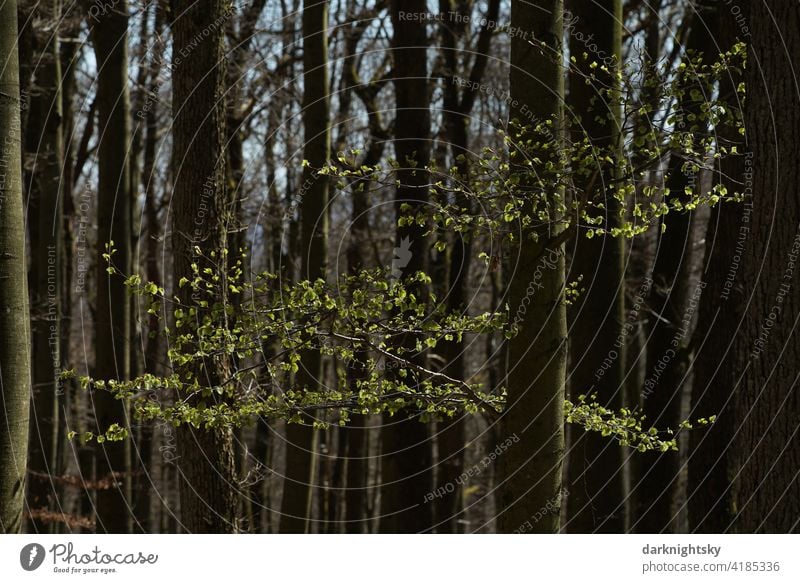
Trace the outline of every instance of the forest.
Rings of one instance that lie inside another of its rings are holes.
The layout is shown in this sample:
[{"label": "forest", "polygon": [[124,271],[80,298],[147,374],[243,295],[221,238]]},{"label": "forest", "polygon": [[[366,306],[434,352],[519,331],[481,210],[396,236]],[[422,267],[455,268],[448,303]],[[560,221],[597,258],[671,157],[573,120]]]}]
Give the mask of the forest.
[{"label": "forest", "polygon": [[704,534],[800,533],[800,164],[800,3],[788,0],[0,0],[0,533],[311,533]]}]

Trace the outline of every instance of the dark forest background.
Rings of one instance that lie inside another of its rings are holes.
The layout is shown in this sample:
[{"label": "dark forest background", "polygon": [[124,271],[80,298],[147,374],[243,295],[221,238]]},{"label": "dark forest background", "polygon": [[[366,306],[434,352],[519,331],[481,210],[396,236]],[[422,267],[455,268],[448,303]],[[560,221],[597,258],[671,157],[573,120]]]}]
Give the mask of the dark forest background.
[{"label": "dark forest background", "polygon": [[797,149],[800,144],[800,5],[794,0],[329,0],[0,0],[0,532],[495,533],[710,533],[797,532],[800,524],[799,281],[800,203]]}]

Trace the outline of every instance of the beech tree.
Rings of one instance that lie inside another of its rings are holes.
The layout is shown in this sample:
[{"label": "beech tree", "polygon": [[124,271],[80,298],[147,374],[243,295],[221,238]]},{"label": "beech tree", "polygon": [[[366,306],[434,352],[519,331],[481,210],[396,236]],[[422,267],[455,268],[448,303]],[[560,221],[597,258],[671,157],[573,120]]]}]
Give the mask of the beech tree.
[{"label": "beech tree", "polygon": [[[49,1],[23,6],[18,39],[20,88],[2,88],[4,115],[23,114],[0,129],[24,141],[21,190],[29,197],[27,232],[2,230],[11,254],[0,256],[0,284],[11,305],[24,296],[6,285],[28,267],[29,305],[2,320],[2,352],[4,410],[12,423],[0,430],[3,479],[0,502],[7,530],[129,532],[188,532],[659,532],[689,529],[706,532],[792,530],[792,504],[781,499],[792,487],[791,362],[792,264],[795,244],[790,227],[769,222],[795,220],[786,151],[792,145],[793,117],[771,122],[767,98],[791,112],[790,57],[778,58],[768,40],[758,40],[744,61],[749,19],[759,22],[760,39],[769,38],[766,12],[719,9],[714,3],[565,0],[518,2],[351,0],[220,1],[93,4],[85,10]],[[34,380],[27,480],[16,456],[31,388],[20,381],[23,327],[30,321]],[[762,90],[748,93],[750,136],[740,121],[745,86],[761,83]],[[3,180],[3,198],[22,200],[14,180]],[[18,492],[27,487],[30,515],[23,525]],[[782,21],[791,22],[795,11],[776,3]],[[17,257],[26,234],[32,261]],[[699,329],[691,335],[700,290]],[[712,16],[728,16],[716,35]],[[780,212],[769,215],[767,191]]]},{"label": "beech tree", "polygon": [[[732,387],[736,386],[738,376],[734,346],[739,332],[746,289],[736,281],[745,242],[751,232],[746,218],[752,211],[752,194],[744,191],[748,166],[745,156],[721,159],[712,179],[723,183],[731,192],[741,188],[745,198],[739,205],[723,205],[713,208],[705,238],[705,253],[702,272],[705,285],[698,310],[698,321],[691,342],[697,352],[691,362],[693,376],[691,406],[696,415],[718,418],[708,432],[698,432],[691,435],[688,463],[687,503],[689,528],[691,532],[714,533],[725,532],[731,525],[734,510],[731,495],[731,482],[734,467],[731,452],[735,423]],[[722,80],[720,86],[721,99],[730,110],[742,112],[744,104],[736,88],[744,81],[743,72],[731,70]],[[715,18],[718,32],[715,36],[722,46],[729,46],[736,42],[739,30],[733,14],[722,9]],[[735,147],[746,153],[746,138],[733,128],[720,128],[717,136],[727,149]]]},{"label": "beech tree", "polygon": [[[301,231],[302,277],[313,280],[326,277],[328,245],[328,212],[329,186],[327,176],[319,174],[318,170],[328,164],[330,157],[330,112],[327,57],[328,0],[311,0],[304,4],[303,13],[303,87],[304,159],[303,187],[299,193]],[[307,532],[316,477],[316,443],[315,430],[312,424],[292,424],[287,430],[287,469],[281,511],[281,532]],[[294,382],[311,391],[324,384],[321,353],[311,350],[304,354]]]},{"label": "beech tree", "polygon": [[[572,251],[569,280],[579,282],[584,292],[572,308],[570,322],[570,361],[568,381],[572,395],[595,394],[603,404],[617,410],[626,403],[627,354],[623,330],[626,318],[625,301],[626,239],[609,235],[589,239],[584,233],[577,233]],[[567,101],[568,117],[575,117],[573,132],[579,141],[586,136],[594,145],[615,155],[617,164],[622,164],[622,108],[619,99],[607,94],[609,89],[621,90],[623,18],[622,2],[599,3],[592,0],[576,0],[569,3],[570,50],[578,63],[571,75]],[[569,458],[568,515],[566,527],[569,532],[622,532],[625,528],[623,451],[597,435],[573,432],[568,451]],[[584,180],[589,195],[606,205],[608,225],[620,227],[620,203],[613,195],[619,173],[612,167],[597,160]],[[598,64],[601,72],[592,78],[591,72]],[[587,48],[585,38],[593,38],[591,51]]]},{"label": "beech tree", "polygon": [[[173,267],[176,294],[184,303],[197,309],[197,318],[202,320],[204,311],[189,286],[181,286],[180,281],[194,277],[193,264],[200,270],[227,264],[226,253],[232,206],[226,182],[225,145],[226,132],[224,27],[228,5],[222,0],[205,0],[198,2],[175,0],[171,7],[171,27],[173,38],[173,64],[172,97],[173,136],[172,165],[174,188],[171,204]],[[186,423],[178,428],[181,515],[180,522],[187,532],[200,533],[237,532],[239,525],[233,433],[231,427],[199,428]],[[186,373],[202,386],[215,387],[230,373],[231,361],[224,357],[205,359],[187,366]],[[209,404],[226,399],[224,392],[204,399]],[[219,285],[220,300],[226,303],[227,289]]]},{"label": "beech tree", "polygon": [[[800,243],[800,198],[798,194],[797,166],[794,160],[795,144],[800,128],[797,85],[785,70],[800,58],[800,31],[795,25],[800,17],[800,4],[787,0],[780,0],[769,4],[756,2],[749,6],[750,40],[745,78],[748,89],[745,119],[747,134],[747,152],[752,155],[752,214],[749,218],[751,231],[742,260],[742,280],[748,288],[741,330],[736,342],[736,355],[741,374],[735,386],[734,404],[736,431],[731,449],[734,456],[733,513],[736,532],[796,533],[800,528],[797,505],[800,498],[800,486],[796,475],[798,444],[797,422],[800,405],[798,398],[796,364],[800,349],[796,326],[800,311],[800,296],[797,292],[800,276],[796,266]],[[780,43],[773,42],[776,33],[784,40]]]},{"label": "beech tree", "polygon": [[[395,211],[398,218],[405,214],[403,204],[420,211],[427,200],[428,167],[430,160],[430,116],[427,83],[428,72],[427,59],[428,38],[425,21],[405,19],[405,13],[427,15],[427,3],[423,0],[393,0],[390,4],[394,34],[392,42],[393,74],[395,93],[395,126],[394,149],[398,166]],[[411,408],[383,416],[381,464],[382,481],[380,516],[380,532],[425,532],[434,524],[431,506],[422,503],[426,494],[433,489],[432,451],[428,429],[418,418],[419,413]],[[400,271],[400,278],[409,278],[427,269],[428,251],[424,227],[416,223],[396,229],[395,254],[405,265]],[[410,334],[402,341],[410,348],[416,342]],[[413,357],[417,362],[424,362],[425,356],[419,353]],[[424,294],[424,289],[417,288],[417,293]]]},{"label": "beech tree", "polygon": [[[472,88],[460,89],[463,81],[459,76],[459,55],[462,50],[458,45],[466,34],[469,13],[474,7],[472,2],[461,8],[458,4],[453,11],[448,0],[440,0],[440,13],[449,15],[441,22],[442,50],[446,68],[444,79],[443,114],[451,157],[457,172],[457,180],[469,180],[470,158],[469,138],[472,115],[478,96]],[[464,416],[438,422],[436,435],[439,460],[437,486],[446,490],[448,484],[456,484],[463,470],[464,446]],[[470,290],[471,258],[473,246],[470,236],[457,236],[449,249],[448,280],[448,308],[452,311],[466,311]],[[475,55],[468,77],[470,83],[482,83],[489,60],[493,32],[491,24],[499,19],[500,0],[489,0],[482,27],[475,41]],[[436,525],[439,532],[457,532],[463,494],[461,487],[456,487],[452,493],[445,496],[437,505]],[[465,378],[466,342],[444,343],[442,354],[447,364],[445,371],[454,378]]]},{"label": "beech tree", "polygon": [[[674,426],[680,423],[686,388],[691,385],[690,363],[693,358],[691,336],[703,283],[693,275],[698,235],[695,212],[667,213],[661,220],[663,227],[657,238],[656,254],[651,276],[653,282],[648,300],[652,316],[647,332],[646,386],[641,390],[642,408],[648,417],[666,426]],[[677,456],[663,455],[639,459],[636,467],[634,500],[635,510],[632,520],[635,530],[646,533],[675,532],[677,519],[680,461]],[[689,31],[684,48],[688,55],[699,56],[706,62],[712,62],[716,55],[716,41],[709,31],[715,31],[716,10],[697,2],[684,17]],[[672,155],[663,180],[666,196],[692,198],[685,193],[699,187],[707,175],[697,171],[681,155]],[[678,107],[701,118],[702,108],[711,98],[699,84],[682,98]],[[694,127],[699,140],[708,135],[709,125],[704,121]]]},{"label": "beech tree", "polygon": [[26,272],[25,229],[23,212],[21,143],[19,63],[17,45],[17,6],[15,1],[9,0],[0,4],[0,134],[0,239],[0,302],[5,308],[0,313],[0,417],[4,420],[0,435],[0,518],[0,533],[21,533],[23,526],[23,509],[26,485],[31,377],[29,307]]},{"label": "beech tree", "polygon": [[[97,277],[95,355],[95,373],[99,378],[125,380],[130,377],[131,316],[129,295],[123,281],[107,272],[107,244],[114,244],[114,265],[123,273],[131,273],[131,240],[130,135],[131,117],[128,81],[128,3],[122,0],[115,10],[103,11],[91,25],[92,39],[98,67],[97,95],[99,119],[97,233],[98,246],[96,260]],[[131,518],[128,508],[131,498],[130,441],[97,443],[96,466],[97,479],[107,482],[109,486],[97,490],[97,529],[111,533],[123,533],[131,531]],[[99,432],[112,425],[126,426],[127,422],[126,404],[101,390],[91,394]]]},{"label": "beech tree", "polygon": [[[521,226],[517,245],[512,249],[507,273],[510,304],[514,310],[522,306],[531,282],[536,280],[539,286],[535,298],[514,324],[516,334],[508,343],[506,362],[507,404],[502,418],[503,438],[520,440],[511,445],[500,460],[498,526],[499,532],[513,532],[543,508],[554,508],[534,524],[530,532],[553,533],[559,531],[562,490],[562,468],[564,452],[564,413],[567,336],[566,307],[563,297],[566,282],[563,241],[559,241],[559,203],[564,191],[545,193],[546,219],[542,227]],[[559,0],[537,2],[516,2],[511,7],[511,26],[530,31],[534,38],[531,42],[520,35],[511,37],[511,97],[518,104],[509,114],[526,128],[535,119],[537,123],[551,122],[554,137],[563,131],[564,70],[561,64],[563,21],[563,2]],[[534,190],[536,166],[531,169],[524,156],[528,140],[536,140],[522,129],[520,136],[514,136],[522,152],[520,158],[511,162],[511,171],[524,193]],[[558,137],[538,156],[542,164],[551,163],[558,157]],[[536,213],[530,197],[523,212],[529,215]],[[544,256],[550,259],[548,267],[542,270],[539,263]]]},{"label": "beech tree", "polygon": [[[34,516],[38,511],[52,511],[59,487],[52,477],[59,474],[62,463],[59,456],[60,420],[64,400],[60,397],[59,376],[62,363],[61,347],[62,335],[62,286],[64,261],[62,227],[65,182],[62,173],[64,160],[63,148],[60,47],[59,42],[60,3],[44,2],[35,7],[32,17],[38,22],[47,23],[45,30],[31,33],[37,38],[35,83],[37,88],[31,101],[25,141],[30,178],[28,182],[30,207],[28,220],[32,252],[30,275],[31,306],[33,393],[31,416],[30,469],[35,473],[29,482],[28,503]],[[47,527],[38,522],[36,529],[40,532]]]}]

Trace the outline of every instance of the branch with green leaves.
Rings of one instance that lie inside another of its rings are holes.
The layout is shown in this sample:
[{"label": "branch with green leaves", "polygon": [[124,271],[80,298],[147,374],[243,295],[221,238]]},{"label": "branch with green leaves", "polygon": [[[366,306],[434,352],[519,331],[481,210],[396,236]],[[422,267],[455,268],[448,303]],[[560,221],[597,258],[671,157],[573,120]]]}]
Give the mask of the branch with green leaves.
[{"label": "branch with green leaves", "polygon": [[[165,320],[164,306],[169,304],[174,324],[161,330],[169,340],[168,356],[173,372],[165,375],[144,374],[129,380],[94,379],[69,371],[62,373],[62,380],[77,379],[84,390],[104,390],[130,403],[137,420],[205,428],[243,426],[262,418],[324,427],[334,422],[345,426],[353,414],[393,414],[403,408],[415,408],[423,421],[463,414],[503,415],[505,390],[485,391],[479,384],[451,377],[434,368],[419,364],[418,354],[435,349],[439,343],[460,340],[464,334],[483,334],[509,330],[508,313],[489,312],[476,316],[448,313],[442,305],[420,300],[409,290],[431,285],[430,278],[420,272],[402,282],[388,279],[389,274],[377,269],[341,277],[334,287],[321,280],[286,283],[266,271],[245,281],[242,256],[224,278],[211,267],[193,266],[194,276],[178,283],[191,289],[190,301],[167,297],[163,288],[138,276],[126,277],[126,285],[143,303],[147,311]],[[576,403],[565,402],[565,421],[616,439],[622,445],[643,451],[676,449],[674,431],[646,428],[645,419],[624,410],[615,413],[582,396]],[[318,350],[340,366],[358,361],[365,374],[354,383],[344,372],[345,366],[337,367],[338,386],[325,388],[297,386],[292,379],[302,364],[302,354],[309,349]],[[199,377],[209,361],[230,361],[233,355],[237,364],[212,387]],[[114,425],[97,435],[91,432],[70,435],[84,440],[117,441],[129,436],[126,428]],[[107,255],[111,276],[123,277],[113,265],[113,246],[109,245]],[[235,305],[223,299],[230,293],[241,297]],[[413,347],[398,341],[405,336],[416,338]],[[204,265],[223,265],[212,256],[203,261]],[[224,281],[228,294],[219,293]]]}]

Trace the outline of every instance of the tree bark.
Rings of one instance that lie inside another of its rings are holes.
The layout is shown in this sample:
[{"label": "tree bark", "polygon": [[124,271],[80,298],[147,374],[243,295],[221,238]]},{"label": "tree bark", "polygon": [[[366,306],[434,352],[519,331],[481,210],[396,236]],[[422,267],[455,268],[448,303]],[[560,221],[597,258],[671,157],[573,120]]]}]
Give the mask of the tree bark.
[{"label": "tree bark", "polygon": [[[572,308],[570,323],[570,359],[569,384],[572,397],[592,394],[606,407],[617,410],[624,404],[627,363],[627,351],[623,327],[625,323],[625,280],[626,242],[624,237],[602,236],[590,239],[579,233],[575,244],[569,280],[574,282],[582,275],[581,288],[585,290]],[[619,163],[621,158],[621,107],[606,92],[619,90],[616,74],[622,58],[622,2],[599,3],[592,0],[572,0],[570,6],[572,54],[577,54],[576,71],[571,78],[567,103],[571,115],[576,116],[575,140],[587,140]],[[595,433],[587,433],[575,428],[568,450],[568,515],[566,528],[569,532],[584,533],[598,532],[619,533],[625,529],[624,509],[626,488],[623,469],[623,450],[615,443]],[[604,221],[608,229],[620,226],[620,203],[614,196],[615,169],[599,159],[588,175],[576,177],[576,187],[591,200],[604,203],[606,210]],[[592,52],[579,40],[593,35]],[[609,70],[590,70],[590,62],[598,62]],[[595,77],[590,84],[586,82],[593,72]],[[588,53],[588,63],[583,60],[582,53]]]},{"label": "tree bark", "polygon": [[[469,131],[472,111],[476,102],[474,89],[459,91],[458,64],[458,43],[466,32],[464,25],[472,8],[472,3],[452,9],[449,0],[440,0],[440,13],[449,15],[442,22],[442,48],[445,65],[443,116],[450,153],[460,180],[468,181],[470,172]],[[435,502],[435,524],[438,532],[458,533],[463,500],[463,493],[458,479],[463,471],[465,443],[465,415],[458,415],[450,419],[444,419],[437,423],[436,430],[438,458],[437,491],[446,493]],[[466,313],[472,257],[472,237],[456,234],[450,243],[447,298],[449,312]],[[494,23],[498,21],[500,0],[489,0],[484,24],[476,42],[475,58],[468,78],[474,83],[481,83],[488,62]],[[456,379],[465,379],[465,357],[467,343],[454,341],[442,343],[442,355],[446,364],[445,373]],[[464,209],[470,206],[463,195],[458,202]]]},{"label": "tree bark", "polygon": [[[34,17],[44,25],[44,31],[33,31],[39,38],[37,49],[36,88],[31,99],[32,114],[26,129],[27,153],[31,156],[29,221],[32,256],[30,275],[33,361],[33,397],[30,417],[31,431],[29,467],[38,474],[29,482],[28,503],[31,510],[51,510],[60,490],[50,476],[58,475],[59,427],[60,394],[58,377],[61,371],[61,317],[62,271],[64,262],[62,228],[63,224],[63,188],[62,176],[63,152],[60,54],[58,36],[58,24],[60,20],[60,3],[51,0],[37,5]],[[35,532],[52,532],[53,523],[46,525],[34,519],[33,528]]]},{"label": "tree bark", "polygon": [[[225,143],[226,137],[226,112],[224,96],[226,69],[224,46],[225,21],[230,15],[223,0],[172,0],[173,56],[173,158],[174,190],[172,200],[172,233],[174,283],[193,278],[191,264],[196,262],[201,270],[212,265],[207,260],[213,252],[220,259],[226,246],[232,205],[226,183]],[[239,529],[233,434],[230,428],[194,428],[183,424],[177,431],[179,459],[177,463],[180,485],[181,523],[186,531],[196,533],[232,533]],[[196,378],[207,387],[215,386],[226,373],[226,363],[207,362],[194,371]],[[175,291],[183,303],[192,304],[190,285]],[[213,269],[227,270],[227,263],[222,260]],[[225,301],[224,289],[217,301]]]},{"label": "tree bark", "polygon": [[[732,458],[731,448],[734,432],[733,390],[738,378],[734,344],[739,331],[744,306],[746,286],[736,282],[746,241],[754,235],[748,223],[753,203],[751,189],[743,203],[717,205],[712,212],[705,238],[705,257],[702,278],[706,281],[698,312],[698,321],[691,343],[698,348],[692,360],[693,376],[691,410],[695,417],[717,417],[716,422],[706,429],[690,432],[687,495],[689,531],[699,533],[722,533],[730,526],[733,517],[731,496]],[[744,157],[727,157],[722,159],[714,179],[727,187],[729,192],[741,192],[747,181]],[[718,32],[716,36],[721,50],[728,50],[736,41],[738,30],[734,16],[726,9],[717,14]],[[736,86],[744,80],[740,74],[732,72],[721,83],[720,98],[731,111],[741,111],[743,105],[736,94]],[[741,152],[746,152],[745,138],[733,128],[720,128],[717,132],[721,142],[728,146],[736,145]]]},{"label": "tree bark", "polygon": [[[157,119],[159,107],[158,97],[161,56],[164,47],[162,39],[165,14],[163,5],[154,5],[155,14],[152,35],[155,40],[152,46],[153,55],[147,65],[147,74],[142,76],[144,99],[140,99],[135,116],[137,123],[142,124],[143,140],[142,169],[140,178],[144,201],[143,212],[143,230],[145,234],[145,241],[142,247],[144,258],[144,268],[147,281],[158,282],[163,280],[158,258],[159,244],[163,234],[159,217],[155,178],[156,149],[159,135]],[[144,474],[136,477],[134,507],[137,526],[145,533],[157,532],[158,521],[151,509],[155,470],[153,463],[154,424],[141,424],[136,452]],[[163,369],[163,339],[159,317],[155,314],[148,314],[142,325],[144,351],[142,362],[144,372],[158,375]],[[132,179],[134,186],[140,182]]]},{"label": "tree bark", "polygon": [[[309,163],[303,174],[303,188],[300,192],[302,275],[312,281],[326,276],[328,241],[328,208],[329,182],[326,176],[317,175],[317,171],[330,161],[330,102],[328,79],[328,0],[309,0],[303,7],[304,65],[303,121],[304,125],[304,157]],[[312,425],[288,424],[287,432],[286,476],[282,501],[280,531],[284,533],[301,533],[310,531],[311,508],[316,478],[316,448],[318,436]],[[315,390],[324,385],[322,361],[319,351],[309,350],[304,354],[295,381],[296,385],[307,390]]]},{"label": "tree bark", "polygon": [[[95,377],[104,380],[130,378],[130,303],[123,276],[107,273],[108,263],[103,257],[107,251],[105,246],[113,241],[115,250],[112,259],[114,267],[126,277],[131,274],[131,212],[132,198],[130,188],[130,104],[128,82],[128,1],[121,0],[114,10],[105,11],[90,23],[98,70],[97,96],[99,117],[98,202],[96,326],[95,341]],[[98,532],[117,533],[130,532],[132,522],[129,507],[131,488],[130,463],[130,440],[98,444],[96,448],[96,470],[98,479],[109,481],[111,487],[98,490],[96,506]],[[127,407],[104,389],[92,393],[98,432],[103,432],[112,424],[127,426]]]},{"label": "tree bark", "polygon": [[[354,22],[345,33],[345,60],[343,67],[342,113],[345,118],[349,118],[349,105],[352,100],[352,93],[356,93],[368,115],[369,139],[361,164],[371,167],[379,163],[384,152],[387,133],[383,125],[381,111],[377,103],[377,96],[381,88],[379,79],[383,72],[379,67],[371,81],[364,82],[360,79],[357,68],[357,53],[359,43],[367,27],[373,20],[361,19],[359,15],[353,15]],[[367,508],[368,438],[369,434],[368,415],[352,414],[349,425],[340,429],[340,450],[345,456],[344,532],[354,534],[367,533]],[[374,262],[366,259],[365,249],[370,240],[370,228],[371,184],[359,181],[351,187],[352,207],[350,231],[347,249],[348,274],[355,276],[363,269],[374,266]],[[356,351],[346,370],[349,388],[356,393],[359,389],[358,383],[368,377],[366,366],[368,351]],[[338,142],[342,151],[348,147],[346,140],[350,128],[343,124]]]},{"label": "tree bark", "polygon": [[[554,533],[559,530],[564,449],[564,409],[567,336],[566,311],[564,300],[565,270],[563,244],[552,244],[551,239],[559,234],[557,215],[552,215],[543,227],[529,227],[516,234],[517,245],[512,248],[508,293],[512,314],[529,301],[518,323],[516,335],[509,341],[506,372],[507,404],[501,420],[503,433],[499,441],[509,445],[500,459],[498,484],[499,504],[498,532],[509,533],[525,527],[525,532]],[[512,108],[511,116],[525,126],[553,120],[554,147],[540,154],[545,158],[559,156],[557,144],[562,130],[564,84],[562,63],[563,2],[559,0],[516,2],[511,6],[511,27],[531,32],[532,38],[516,35],[511,38],[511,98],[518,106]],[[531,170],[515,163],[510,170],[518,176],[521,191],[534,184]],[[527,297],[530,282],[538,282],[534,297]],[[527,200],[522,213],[532,213],[532,202]],[[540,265],[543,258],[548,260],[547,266]]]},{"label": "tree bark", "polygon": [[[411,212],[423,211],[426,200],[430,149],[428,138],[430,130],[427,54],[428,40],[425,22],[411,22],[401,16],[403,12],[427,13],[427,3],[423,0],[392,0],[390,8],[394,33],[392,48],[394,64],[393,74],[395,91],[395,154],[399,167],[397,171],[398,186],[395,195],[395,212],[398,217],[402,215],[401,204],[411,205]],[[417,411],[403,408],[393,416],[384,413],[382,432],[380,511],[379,530],[383,533],[408,533],[429,531],[433,523],[431,507],[424,503],[424,496],[433,489],[432,450],[427,426],[419,421]],[[408,277],[419,271],[426,271],[428,250],[424,234],[426,228],[416,225],[397,227],[395,249],[410,252],[408,263],[402,270],[401,277]],[[409,338],[405,340],[414,347],[414,339]],[[422,354],[415,357],[420,360],[425,359]]]},{"label": "tree bark", "polygon": [[[691,378],[689,364],[692,358],[690,340],[701,282],[693,275],[696,241],[693,211],[673,211],[661,218],[664,229],[658,236],[656,255],[651,277],[653,282],[648,302],[651,314],[647,345],[647,371],[644,386],[639,395],[643,412],[652,425],[673,428],[679,427],[684,397]],[[680,456],[674,452],[659,453],[653,452],[636,457],[635,485],[633,494],[634,510],[632,520],[634,530],[643,533],[676,532],[678,516],[681,463]],[[685,49],[706,55],[706,63],[715,58],[717,42],[708,29],[714,30],[711,14],[690,12],[685,20],[691,28]],[[666,197],[686,200],[685,189],[689,187],[699,191],[702,176],[684,170],[684,157],[673,154],[668,165],[665,185]],[[678,110],[690,115],[700,115],[702,104],[712,97],[703,93],[702,87],[693,87],[701,93],[697,101],[688,94],[677,102]],[[695,132],[700,140],[707,135],[708,125],[701,121]]]},{"label": "tree bark", "polygon": [[736,531],[744,533],[795,533],[800,531],[800,482],[796,473],[800,464],[800,437],[797,432],[800,409],[797,364],[800,359],[800,338],[796,331],[800,315],[800,270],[796,264],[800,250],[800,172],[797,165],[797,146],[800,141],[800,106],[795,78],[787,72],[800,61],[800,4],[790,0],[781,0],[768,3],[756,2],[750,4],[748,66],[745,75],[748,90],[745,117],[751,156],[753,204],[750,227],[752,232],[742,263],[742,283],[749,292],[737,349],[737,360],[743,368],[741,380],[734,386],[735,434],[732,449],[735,461],[733,504]]},{"label": "tree bark", "polygon": [[25,228],[23,216],[19,63],[17,48],[17,8],[15,0],[7,0],[0,5],[0,81],[0,304],[5,308],[0,311],[0,419],[4,419],[0,437],[0,520],[0,533],[19,533],[22,529],[22,515],[26,484],[31,386],[29,303],[26,277]]},{"label": "tree bark", "polygon": [[[74,98],[77,90],[77,72],[80,52],[77,41],[62,44],[60,52],[62,74],[61,81],[63,115],[64,157],[63,183],[64,203],[63,207],[64,217],[63,235],[64,267],[61,308],[62,312],[62,361],[68,363],[72,362],[70,325],[74,306],[80,305],[72,299],[85,287],[79,283],[73,288],[73,275],[80,272],[73,270],[73,261],[83,253],[77,249],[79,245],[86,245],[85,231],[77,225],[79,217],[75,202],[77,187],[83,165],[88,156],[89,142],[94,132],[97,100],[93,98],[86,114],[86,124],[80,136],[76,131],[76,110]],[[60,475],[70,458],[77,460],[78,471],[83,480],[92,481],[94,474],[94,447],[90,444],[82,444],[77,440],[63,440],[66,447],[61,453]],[[71,415],[75,415],[88,399],[87,393],[80,388],[74,379],[64,383],[65,401],[63,410],[65,420]],[[79,10],[75,9],[62,14],[63,36],[72,39],[77,38],[84,16],[75,14]],[[94,492],[84,488],[72,506],[80,515],[89,516],[94,512]],[[86,432],[90,429],[85,419],[79,418],[78,422],[72,429]],[[62,438],[67,426],[65,422],[62,426]],[[83,193],[88,202],[87,191],[82,188]],[[86,528],[81,530],[88,532],[93,529]]]}]

